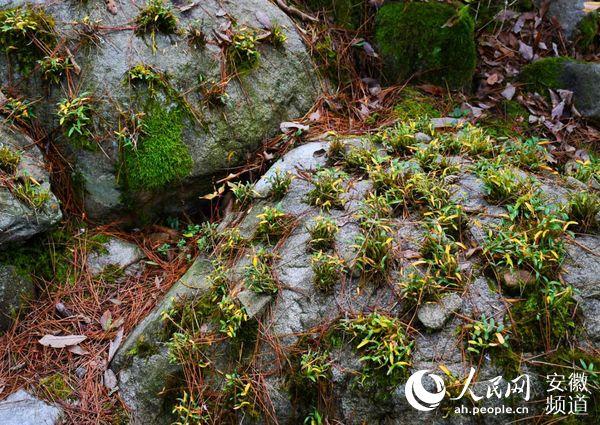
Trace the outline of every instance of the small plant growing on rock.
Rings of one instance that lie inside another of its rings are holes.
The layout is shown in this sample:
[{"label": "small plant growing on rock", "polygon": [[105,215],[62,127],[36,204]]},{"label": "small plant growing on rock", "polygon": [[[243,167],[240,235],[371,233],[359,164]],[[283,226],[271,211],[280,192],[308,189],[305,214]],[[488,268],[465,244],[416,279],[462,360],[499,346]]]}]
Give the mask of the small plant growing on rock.
[{"label": "small plant growing on rock", "polygon": [[31,208],[35,210],[41,210],[50,198],[50,193],[46,190],[33,183],[29,178],[25,178],[23,181],[19,182],[13,187],[12,192],[15,196]]},{"label": "small plant growing on rock", "polygon": [[189,233],[184,233],[184,236],[189,237],[193,237],[197,234],[198,238],[196,242],[199,251],[205,253],[209,253],[213,251],[217,245],[219,240],[218,223],[204,222],[200,226],[196,234],[188,236]]},{"label": "small plant growing on rock", "polygon": [[502,323],[496,323],[493,317],[488,319],[484,313],[479,320],[473,323],[466,325],[465,328],[468,332],[467,351],[480,355],[485,351],[491,348],[500,346],[504,347],[508,347],[507,341],[509,337],[507,331]]},{"label": "small plant growing on rock", "polygon": [[90,129],[93,109],[92,104],[92,99],[88,93],[85,92],[70,99],[65,99],[58,103],[58,107],[57,114],[59,118],[59,124],[63,126],[66,137],[83,147],[90,147],[91,143],[89,139],[93,137]]},{"label": "small plant growing on rock", "polygon": [[134,23],[136,24],[135,35],[142,36],[149,33],[152,41],[153,49],[156,50],[155,37],[157,32],[167,35],[174,34],[178,31],[178,20],[173,12],[172,8],[166,5],[164,0],[149,0],[145,8],[142,9],[136,18]]},{"label": "small plant growing on rock", "polygon": [[338,226],[334,220],[328,217],[320,216],[316,217],[313,225],[309,230],[311,238],[309,245],[311,249],[315,251],[320,250],[326,250],[332,248],[335,242],[335,238],[339,230]]},{"label": "small plant growing on rock", "polygon": [[289,172],[281,172],[278,168],[274,174],[270,176],[268,180],[271,185],[269,195],[275,200],[280,200],[286,195],[293,180],[294,176]]},{"label": "small plant growing on rock", "polygon": [[354,171],[360,171],[367,172],[368,166],[373,164],[373,160],[377,155],[377,151],[374,147],[370,146],[351,146],[344,156],[344,166],[347,170]]},{"label": "small plant growing on rock", "polygon": [[325,424],[325,420],[323,415],[321,414],[317,408],[313,408],[309,414],[308,414],[303,423],[305,425],[321,425]]},{"label": "small plant growing on rock", "polygon": [[246,206],[255,198],[259,196],[257,192],[254,189],[254,185],[250,182],[243,183],[241,182],[234,183],[228,182],[228,185],[232,192],[239,206],[242,208]]},{"label": "small plant growing on rock", "polygon": [[227,400],[233,409],[234,410],[242,412],[255,419],[259,417],[259,413],[256,408],[257,396],[253,387],[251,378],[246,375],[240,375],[236,372],[231,374],[225,374],[225,379],[224,392],[227,396]]},{"label": "small plant growing on rock", "polygon": [[331,372],[331,364],[328,358],[329,356],[327,352],[323,352],[316,350],[314,351],[310,349],[302,355],[300,363],[300,373],[303,378],[315,383],[322,379],[328,379]]},{"label": "small plant growing on rock", "polygon": [[228,62],[233,71],[247,71],[255,67],[258,63],[260,59],[260,54],[258,50],[258,37],[255,30],[246,27],[242,27],[233,32],[231,44],[228,46],[227,53]]},{"label": "small plant growing on rock", "polygon": [[411,152],[411,148],[415,145],[415,135],[418,131],[414,121],[410,121],[407,123],[400,123],[394,127],[385,129],[375,134],[372,139],[375,143],[381,143],[390,153],[401,154],[403,155]]},{"label": "small plant growing on rock", "polygon": [[491,155],[494,151],[494,145],[490,136],[481,128],[470,125],[468,125],[456,134],[456,140],[460,145],[462,150],[467,152],[472,155],[477,155],[486,156]]},{"label": "small plant growing on rock", "polygon": [[219,243],[217,249],[220,256],[225,256],[234,253],[243,248],[247,241],[241,234],[238,228],[234,227],[229,228],[225,229],[219,234]]},{"label": "small plant growing on rock", "polygon": [[35,116],[31,110],[31,103],[26,100],[23,100],[16,98],[9,97],[0,110],[3,114],[7,115],[7,120],[10,122],[20,124],[26,124]]},{"label": "small plant growing on rock", "polygon": [[[410,366],[410,358],[413,344],[409,339],[403,325],[398,319],[375,312],[368,315],[342,321],[342,329],[352,337],[356,349],[361,355],[361,362],[365,365],[359,381],[361,385],[376,385],[378,380],[386,386],[393,386],[399,382]],[[376,377],[383,378],[379,380]]]},{"label": "small plant growing on rock", "polygon": [[287,40],[287,36],[284,29],[281,25],[275,24],[269,29],[269,33],[267,38],[270,43],[276,47],[282,47]]},{"label": "small plant growing on rock", "polygon": [[56,84],[60,82],[61,77],[66,73],[66,71],[73,68],[73,63],[69,57],[53,56],[47,56],[37,62],[42,73],[42,78],[46,81],[50,81]]},{"label": "small plant growing on rock", "polygon": [[284,213],[279,205],[272,207],[267,206],[263,208],[263,212],[257,215],[259,221],[256,233],[256,238],[264,240],[270,243],[276,241],[289,230],[289,227],[293,219],[289,214]]},{"label": "small plant growing on rock", "polygon": [[173,407],[172,412],[179,419],[173,425],[210,423],[211,417],[206,405],[195,400],[193,396],[190,396],[188,392],[184,391],[182,396],[177,399],[177,404]]},{"label": "small plant growing on rock", "polygon": [[243,306],[239,306],[228,296],[224,296],[217,305],[220,312],[220,332],[225,334],[230,338],[235,338],[239,329],[249,318]]},{"label": "small plant growing on rock", "polygon": [[272,255],[261,249],[259,249],[253,255],[251,263],[246,266],[244,270],[245,281],[244,281],[246,288],[258,293],[275,294],[278,290],[277,283],[271,273],[271,264],[273,259]]},{"label": "small plant growing on rock", "polygon": [[330,164],[334,164],[343,160],[346,154],[346,146],[342,138],[338,137],[334,137],[329,143],[327,154],[328,162]]},{"label": "small plant growing on rock", "polygon": [[21,153],[12,149],[7,146],[0,146],[0,170],[12,175],[16,171],[21,159]]},{"label": "small plant growing on rock", "polygon": [[227,85],[227,80],[217,81],[215,79],[207,77],[202,74],[198,76],[198,89],[203,98],[203,101],[209,106],[223,106],[229,104],[230,97],[226,91]]},{"label": "small plant growing on rock", "polygon": [[421,251],[422,255],[426,258],[421,262],[429,266],[429,272],[439,285],[445,288],[451,287],[455,288],[460,286],[464,280],[460,270],[457,254],[459,249],[465,249],[465,246],[458,242],[455,242],[445,234],[441,228],[437,227],[430,227],[425,235]]},{"label": "small plant growing on rock", "polygon": [[403,298],[412,304],[417,305],[424,302],[437,299],[444,289],[432,275],[427,272],[422,274],[416,271],[413,271],[404,279],[399,284]]},{"label": "small plant growing on rock", "polygon": [[391,228],[386,220],[378,219],[361,222],[362,233],[357,238],[354,247],[357,253],[355,258],[354,263],[362,275],[380,279],[386,276],[391,266],[392,260],[392,252],[393,240]]},{"label": "small plant growing on rock", "polygon": [[468,221],[468,218],[462,206],[454,203],[450,203],[440,209],[425,212],[423,216],[430,220],[433,225],[445,233],[459,239],[462,231],[465,227]]},{"label": "small plant growing on rock", "polygon": [[188,45],[196,49],[205,49],[207,42],[206,36],[201,27],[199,23],[195,23],[191,24],[188,28],[186,32],[186,36]]},{"label": "small plant growing on rock", "polygon": [[156,88],[166,88],[168,84],[165,77],[161,73],[150,66],[142,63],[138,63],[127,71],[126,76],[127,79],[130,84],[141,83],[145,83],[152,94],[154,94]]},{"label": "small plant growing on rock", "polygon": [[312,254],[311,261],[312,269],[314,273],[314,285],[323,292],[329,292],[340,279],[345,271],[344,261],[336,255],[332,255],[325,253],[322,251],[318,251]]},{"label": "small plant growing on rock", "polygon": [[567,209],[570,220],[577,222],[576,229],[584,233],[598,229],[599,225],[597,218],[600,211],[600,196],[594,193],[588,192],[578,192],[570,197]]},{"label": "small plant growing on rock", "polygon": [[16,64],[25,72],[30,71],[35,64],[35,60],[42,56],[45,49],[52,50],[56,41],[56,36],[54,30],[54,21],[52,17],[46,14],[42,7],[17,7],[0,11],[0,45],[8,55],[16,59]]},{"label": "small plant growing on rock", "polygon": [[543,145],[547,143],[537,138],[529,138],[524,141],[520,140],[515,140],[510,142],[506,145],[504,150],[514,161],[518,165],[533,171],[539,170],[547,167],[547,158],[548,154]]},{"label": "small plant growing on rock", "polygon": [[515,200],[526,191],[527,182],[513,171],[511,168],[503,168],[501,169],[489,168],[480,175],[483,182],[487,198],[500,203],[510,202]]},{"label": "small plant growing on rock", "polygon": [[600,158],[599,158],[591,154],[588,160],[580,160],[567,164],[566,171],[567,174],[572,176],[580,181],[584,183],[589,183],[593,181],[600,187]]},{"label": "small plant growing on rock", "polygon": [[326,210],[330,210],[331,208],[340,209],[344,208],[345,202],[342,196],[345,192],[343,185],[344,180],[347,176],[343,173],[333,168],[325,168],[317,171],[311,181],[314,188],[307,193],[308,204],[320,207]]}]

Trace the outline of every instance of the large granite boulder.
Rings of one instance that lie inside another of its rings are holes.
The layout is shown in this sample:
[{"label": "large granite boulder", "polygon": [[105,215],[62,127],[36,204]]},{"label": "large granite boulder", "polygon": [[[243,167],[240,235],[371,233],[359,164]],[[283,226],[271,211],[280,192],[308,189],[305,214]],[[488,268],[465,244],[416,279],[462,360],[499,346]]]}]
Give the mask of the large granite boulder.
[{"label": "large granite boulder", "polygon": [[[376,185],[366,174],[341,174],[338,208],[321,208],[312,203],[311,192],[318,186],[310,181],[324,169],[332,169],[335,152],[359,152],[365,140],[352,138],[308,143],[285,154],[253,187],[255,200],[248,205],[234,207],[219,226],[216,249],[211,255],[212,265],[201,256],[153,312],[136,327],[110,365],[120,378],[119,388],[136,421],[148,423],[169,423],[167,408],[174,402],[164,397],[193,373],[201,374],[203,383],[219,395],[217,408],[207,401],[207,408],[227,411],[232,422],[267,423],[273,417],[280,423],[302,423],[325,390],[329,401],[327,416],[346,424],[378,423],[382,417],[390,423],[406,423],[418,419],[440,424],[449,422],[441,409],[424,413],[409,407],[403,386],[390,376],[383,377],[383,385],[388,385],[384,399],[375,387],[363,386],[359,379],[377,379],[364,374],[369,357],[358,347],[361,339],[340,331],[344,320],[380,314],[392,324],[407,323],[412,335],[399,345],[411,346],[407,375],[418,370],[444,370],[455,379],[465,379],[471,366],[480,360],[477,391],[485,391],[485,381],[507,373],[495,361],[510,352],[507,346],[478,357],[465,355],[466,334],[474,322],[486,318],[509,327],[511,320],[507,310],[512,307],[488,271],[484,256],[478,255],[490,231],[495,232],[507,208],[490,203],[482,183],[464,158],[455,157],[455,164],[462,164],[462,171],[448,180],[449,197],[468,212],[468,243],[473,245],[455,258],[464,282],[455,290],[443,289],[423,300],[417,308],[403,292],[407,272],[423,266],[418,263],[426,255],[422,249],[428,230],[415,216],[394,216],[385,221],[394,257],[387,282],[378,284],[369,276],[352,270],[360,254],[361,214]],[[324,253],[341,259],[346,269],[324,286],[315,258],[313,229],[323,215],[339,228]],[[327,353],[327,368],[320,389],[298,382],[300,356],[320,349]],[[256,419],[243,408],[258,402],[250,396],[247,405],[230,393],[222,382],[236,378],[261,395],[268,418]],[[565,204],[570,192],[559,177],[547,174],[535,176],[541,192],[551,205]],[[242,322],[256,321],[258,331],[251,340],[224,336],[234,312],[245,311]],[[594,284],[593,269],[588,273],[579,265],[589,258],[574,250],[576,269],[568,270],[569,283],[581,289]],[[165,318],[183,317],[184,311],[196,311],[192,346],[185,345],[186,329],[169,327]],[[178,365],[178,344],[201,353],[202,370],[195,372]],[[275,221],[275,208],[289,219],[280,222],[280,239],[265,240],[264,226]],[[585,294],[586,326],[591,335],[595,330],[593,294]],[[288,173],[294,176],[282,197],[274,198],[273,185]],[[419,174],[420,162],[408,159],[402,168]],[[477,419],[451,415],[453,423],[477,423]],[[512,416],[502,415],[488,423],[505,423]],[[372,155],[385,155],[381,146],[372,146]],[[485,400],[485,406],[498,405],[498,400]],[[534,178],[533,172],[521,170],[522,176]],[[207,296],[208,303],[195,304],[195,300]],[[536,387],[534,397],[543,397],[543,391]],[[219,310],[225,300],[230,310]],[[244,382],[244,372],[255,378]],[[232,408],[232,398],[241,407]]]},{"label": "large granite boulder", "polygon": [[5,243],[24,241],[39,233],[46,231],[61,220],[62,214],[58,200],[51,191],[49,174],[45,167],[43,155],[30,137],[5,125],[0,125],[0,250]]},{"label": "large granite boulder", "polygon": [[[160,209],[173,210],[181,208],[182,202],[212,191],[211,177],[239,164],[267,138],[277,133],[280,123],[304,115],[317,97],[319,85],[306,49],[293,23],[277,6],[266,0],[207,1],[203,4],[155,0],[146,2],[108,2],[74,2],[13,1],[3,7],[9,9],[28,3],[38,3],[32,10],[44,10],[45,27],[53,27],[56,35],[47,37],[50,50],[56,46],[55,57],[69,63],[64,69],[47,73],[41,82],[40,74],[50,66],[25,67],[23,55],[9,54],[11,68],[3,58],[0,69],[5,78],[33,98],[40,98],[37,116],[45,128],[58,138],[75,165],[74,180],[80,184],[87,212],[93,218],[121,215],[124,209],[135,210],[135,215],[152,214]],[[62,105],[70,111],[81,105],[88,120],[68,137],[76,119],[68,116],[60,124],[56,105],[67,97],[72,103]],[[44,55],[35,49],[28,53],[43,61]],[[143,212],[139,206],[153,206]]]},{"label": "large granite boulder", "polygon": [[[567,37],[570,38],[575,34],[578,26],[581,21],[585,16],[585,0],[548,0],[549,5],[548,10],[549,16],[555,19],[559,23]],[[545,0],[535,0],[539,7]]]}]

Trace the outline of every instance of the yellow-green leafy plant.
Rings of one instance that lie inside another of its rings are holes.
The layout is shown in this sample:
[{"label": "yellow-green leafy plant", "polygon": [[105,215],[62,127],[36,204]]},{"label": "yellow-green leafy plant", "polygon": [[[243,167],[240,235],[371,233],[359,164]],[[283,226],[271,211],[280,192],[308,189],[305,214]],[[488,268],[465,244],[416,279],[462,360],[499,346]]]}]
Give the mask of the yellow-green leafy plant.
[{"label": "yellow-green leafy plant", "polygon": [[142,37],[146,34],[150,34],[153,50],[157,49],[155,39],[157,33],[168,35],[177,33],[178,29],[178,20],[174,13],[172,8],[166,4],[165,0],[148,0],[147,4],[140,11],[134,22],[136,26],[135,30],[135,34]]},{"label": "yellow-green leafy plant", "polygon": [[69,140],[74,142],[81,147],[90,147],[92,142],[93,137],[91,128],[92,122],[93,103],[92,98],[89,93],[85,92],[71,98],[67,98],[58,103],[58,107],[57,114],[59,118],[59,123],[63,128],[63,132]]},{"label": "yellow-green leafy plant", "polygon": [[251,263],[245,266],[244,271],[244,283],[247,289],[254,291],[252,292],[271,294],[278,292],[278,286],[276,281],[271,272],[273,256],[262,249],[259,249],[253,254]]},{"label": "yellow-green leafy plant", "polygon": [[12,175],[16,170],[21,160],[21,156],[20,152],[10,148],[7,146],[0,146],[0,170]]},{"label": "yellow-green leafy plant", "polygon": [[249,318],[243,306],[239,306],[228,296],[224,296],[218,304],[218,308],[220,311],[220,332],[224,333],[230,338],[235,338],[240,328]]},{"label": "yellow-green leafy plant", "polygon": [[232,39],[227,49],[227,54],[228,62],[233,71],[247,71],[255,67],[258,63],[260,59],[260,54],[258,50],[258,36],[256,30],[246,27],[239,27],[241,28],[236,28],[231,38]]},{"label": "yellow-green leafy plant", "polygon": [[307,194],[307,200],[310,205],[321,207],[325,210],[336,209],[344,209],[345,201],[341,196],[346,192],[343,186],[346,174],[333,168],[325,168],[317,171],[311,180],[313,187]]},{"label": "yellow-green leafy plant", "polygon": [[259,222],[256,230],[255,237],[260,240],[265,240],[270,243],[275,242],[290,230],[290,226],[293,220],[292,216],[283,212],[280,205],[276,205],[275,207],[265,206],[260,214],[257,215]]},{"label": "yellow-green leafy plant", "polygon": [[320,380],[329,378],[331,373],[331,363],[329,360],[329,354],[326,352],[322,352],[318,350],[312,350],[310,349],[302,355],[300,362],[300,373],[303,378],[315,383],[316,383]]},{"label": "yellow-green leafy plant", "polygon": [[37,62],[40,68],[41,74],[42,72],[42,77],[45,81],[49,81],[58,84],[61,78],[66,72],[68,70],[74,67],[70,57],[54,56],[47,56]]},{"label": "yellow-green leafy plant", "polygon": [[268,180],[271,185],[269,195],[275,200],[281,200],[287,193],[292,182],[294,178],[293,174],[288,171],[284,172],[278,169],[277,169],[274,174],[270,176]]},{"label": "yellow-green leafy plant", "polygon": [[311,258],[311,264],[314,275],[314,285],[320,290],[324,292],[329,292],[340,279],[345,271],[345,265],[343,260],[339,256],[325,253],[322,251],[316,251]]},{"label": "yellow-green leafy plant", "polygon": [[227,401],[235,411],[240,411],[254,418],[258,418],[260,412],[257,410],[258,398],[256,393],[254,390],[251,377],[247,375],[241,375],[237,373],[232,373],[230,374],[225,374],[225,384],[223,390],[227,397]]},{"label": "yellow-green leafy plant", "polygon": [[360,384],[370,386],[382,385],[386,387],[394,387],[408,371],[413,344],[406,332],[405,327],[399,319],[377,312],[366,315],[362,315],[352,319],[344,319],[341,323],[343,330],[351,336],[354,347],[361,355],[360,361],[364,366],[359,380]]},{"label": "yellow-green leafy plant", "polygon": [[34,183],[28,178],[16,183],[12,189],[12,193],[20,200],[34,210],[40,210],[45,206],[46,202],[50,199],[50,195],[49,191]]},{"label": "yellow-green leafy plant", "polygon": [[493,317],[488,319],[484,313],[480,319],[472,323],[466,325],[465,328],[468,332],[467,349],[470,352],[480,355],[485,351],[495,347],[508,347],[507,341],[509,337],[507,330],[502,323],[497,323]]},{"label": "yellow-green leafy plant", "polygon": [[314,219],[314,224],[308,229],[311,237],[309,244],[310,249],[315,251],[333,248],[336,236],[339,230],[339,227],[335,221],[329,217],[319,216]]},{"label": "yellow-green leafy plant", "polygon": [[233,183],[228,181],[228,185],[232,192],[237,202],[240,207],[244,207],[248,205],[253,199],[259,196],[257,192],[254,189],[254,185],[250,182],[243,183],[239,182]]},{"label": "yellow-green leafy plant", "polygon": [[567,210],[569,217],[569,219],[577,223],[575,227],[579,231],[584,232],[593,231],[599,228],[599,225],[597,217],[600,212],[600,197],[595,193],[585,191],[583,192],[578,192],[572,195],[569,200]]}]

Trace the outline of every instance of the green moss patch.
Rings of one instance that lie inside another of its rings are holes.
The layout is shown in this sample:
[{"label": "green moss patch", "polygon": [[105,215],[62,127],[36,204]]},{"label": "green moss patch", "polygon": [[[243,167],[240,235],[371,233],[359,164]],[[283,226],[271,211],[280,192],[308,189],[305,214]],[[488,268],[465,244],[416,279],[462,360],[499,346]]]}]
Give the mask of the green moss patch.
[{"label": "green moss patch", "polygon": [[470,87],[476,64],[476,50],[474,38],[474,20],[465,9],[458,10],[446,4],[432,3],[393,3],[384,5],[377,14],[375,38],[385,64],[384,75],[389,82],[401,81],[414,76],[419,80],[448,86],[452,88],[465,88]]},{"label": "green moss patch", "polygon": [[552,57],[541,59],[524,67],[519,77],[520,81],[526,84],[526,88],[530,91],[542,94],[547,94],[547,90],[560,88],[562,81],[565,63],[572,59],[565,57]]},{"label": "green moss patch", "polygon": [[179,108],[167,109],[163,106],[152,103],[143,119],[143,134],[139,141],[137,147],[129,146],[123,146],[122,162],[125,185],[129,191],[155,191],[163,188],[169,184],[180,181],[191,173],[193,162],[187,147],[182,140],[183,120],[183,114]]},{"label": "green moss patch", "polygon": [[436,118],[441,116],[439,111],[433,98],[424,94],[417,90],[407,86],[402,92],[402,96],[401,100],[394,108],[394,113],[403,121],[414,120],[418,120],[425,117],[432,118]]}]

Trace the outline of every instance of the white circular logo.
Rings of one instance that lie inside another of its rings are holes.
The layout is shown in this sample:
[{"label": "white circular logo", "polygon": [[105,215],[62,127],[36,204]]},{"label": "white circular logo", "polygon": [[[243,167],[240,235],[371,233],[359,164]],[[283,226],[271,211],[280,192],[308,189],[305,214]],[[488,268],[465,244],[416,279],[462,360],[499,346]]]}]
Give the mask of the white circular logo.
[{"label": "white circular logo", "polygon": [[[443,379],[435,374],[431,374],[429,370],[420,370],[411,375],[407,381],[405,387],[405,391],[407,400],[412,407],[421,411],[430,411],[438,407],[445,395],[445,385]],[[435,382],[437,391],[436,393],[431,393],[424,388],[422,380],[426,373]]]}]

